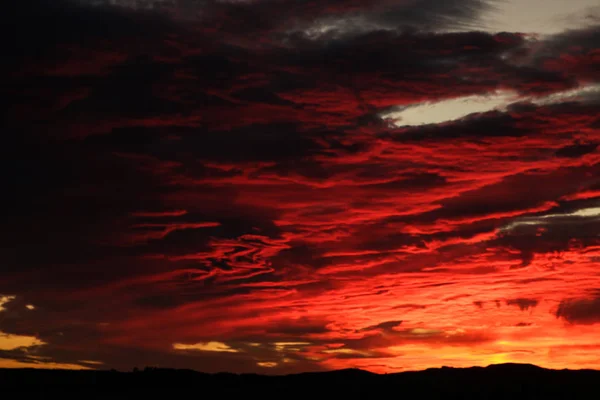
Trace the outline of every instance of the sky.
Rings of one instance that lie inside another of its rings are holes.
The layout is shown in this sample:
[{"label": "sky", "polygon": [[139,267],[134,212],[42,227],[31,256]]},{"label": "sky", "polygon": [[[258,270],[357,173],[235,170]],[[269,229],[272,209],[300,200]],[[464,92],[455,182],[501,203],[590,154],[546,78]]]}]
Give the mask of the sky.
[{"label": "sky", "polygon": [[464,367],[509,362],[530,363],[549,368],[600,368],[600,11],[596,1],[370,0],[193,0],[113,1],[22,0],[0,5],[2,172],[2,222],[0,256],[0,367],[15,367],[130,370],[147,366],[272,374],[354,368],[384,373],[444,366]]}]

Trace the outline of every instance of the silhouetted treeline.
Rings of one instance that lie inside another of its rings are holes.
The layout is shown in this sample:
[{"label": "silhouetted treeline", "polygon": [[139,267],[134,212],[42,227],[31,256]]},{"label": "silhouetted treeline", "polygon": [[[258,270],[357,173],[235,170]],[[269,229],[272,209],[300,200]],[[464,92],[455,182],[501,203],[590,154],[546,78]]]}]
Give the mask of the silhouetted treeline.
[{"label": "silhouetted treeline", "polygon": [[503,364],[483,368],[477,367],[461,369],[447,367],[422,371],[380,375],[354,369],[328,372],[277,376],[246,374],[239,375],[226,373],[209,374],[188,370],[149,368],[136,372],[11,369],[0,369],[0,386],[4,394],[14,393],[23,398],[52,398],[63,399],[67,397],[87,399],[143,399],[166,398],[174,400],[180,396],[185,399],[227,397],[232,396],[280,398],[313,397],[317,399],[327,397],[341,398],[345,397],[370,399],[380,397],[415,399],[593,399],[600,398],[600,371],[588,370],[548,370],[531,365]]}]

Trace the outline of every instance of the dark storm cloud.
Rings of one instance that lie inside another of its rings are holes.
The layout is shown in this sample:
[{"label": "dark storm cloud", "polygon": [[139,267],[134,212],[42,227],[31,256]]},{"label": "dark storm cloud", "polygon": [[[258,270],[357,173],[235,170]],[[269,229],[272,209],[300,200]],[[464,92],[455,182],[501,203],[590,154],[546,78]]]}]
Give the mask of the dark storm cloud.
[{"label": "dark storm cloud", "polygon": [[543,213],[538,217],[534,216],[520,220],[516,219],[513,226],[503,231],[491,242],[498,245],[516,249],[520,251],[522,259],[521,267],[529,265],[535,254],[547,254],[566,251],[574,247],[580,247],[594,246],[600,243],[600,239],[597,234],[598,227],[600,222],[597,215],[591,211],[589,216],[576,214],[582,210],[593,210],[597,203],[594,199],[564,203],[560,206],[553,208],[551,212]]},{"label": "dark storm cloud", "polygon": [[[36,265],[25,261],[32,257],[43,263],[74,262],[100,255],[92,250],[107,247],[111,239],[104,235],[110,235],[115,223],[130,210],[141,206],[138,195],[160,192],[166,188],[151,177],[132,168],[129,163],[111,155],[85,152],[78,146],[35,146],[12,148],[15,152],[3,158],[2,164],[12,171],[10,180],[4,182],[5,201],[10,210],[5,220],[11,232],[3,231],[3,243],[21,252],[18,258],[26,265]],[[33,254],[23,249],[35,242],[38,250]],[[158,200],[150,199],[144,202],[148,208],[159,204]],[[15,258],[7,267],[14,265]],[[49,235],[47,229],[53,232]]]},{"label": "dark storm cloud", "polygon": [[580,157],[587,154],[594,152],[598,148],[598,143],[574,143],[576,144],[569,145],[557,150],[556,155],[559,157],[568,157],[573,158]]},{"label": "dark storm cloud", "polygon": [[140,52],[139,44],[160,40],[166,31],[172,31],[177,29],[171,21],[153,13],[131,13],[113,8],[90,8],[68,0],[25,0],[4,5],[2,14],[1,41],[6,62],[3,64],[3,68],[17,67],[24,61],[28,62],[27,70],[7,70],[17,75],[33,71],[44,71],[34,63],[42,58],[55,62],[53,67],[60,67],[70,56],[79,62],[77,52],[84,48],[101,49],[108,52],[122,50]]},{"label": "dark storm cloud", "polygon": [[399,321],[388,321],[384,322],[374,325],[365,327],[360,329],[359,332],[376,330],[380,330],[384,332],[389,331],[394,331],[393,327],[394,328],[402,324],[402,321],[398,320]]},{"label": "dark storm cloud", "polygon": [[458,121],[442,125],[430,125],[423,127],[407,128],[403,131],[393,133],[395,140],[402,141],[420,141],[429,139],[438,140],[450,140],[462,137],[471,137],[476,138],[489,136],[490,137],[519,137],[528,134],[523,129],[515,126],[513,117],[509,114],[491,111],[482,115],[474,115]]},{"label": "dark storm cloud", "polygon": [[597,44],[600,39],[600,28],[597,24],[593,26],[585,29],[574,29],[554,36],[548,40],[532,55],[534,60],[535,65],[543,67],[549,71],[562,72],[570,76],[584,80],[597,82],[599,78],[598,71],[598,67],[600,63],[597,56],[598,49]]},{"label": "dark storm cloud", "polygon": [[556,312],[556,316],[563,319],[569,323],[585,325],[599,323],[600,321],[600,297],[596,297],[573,299],[565,299],[560,303]]},{"label": "dark storm cloud", "polygon": [[[431,0],[402,1],[398,2],[383,0],[370,1],[356,0],[327,0],[323,1],[307,0],[278,1],[268,0],[245,2],[227,2],[209,1],[196,3],[201,20],[209,27],[230,35],[278,35],[314,29],[313,34],[318,34],[324,31],[332,31],[338,34],[354,34],[375,29],[414,29],[427,30],[447,28],[461,28],[477,26],[479,14],[490,6],[491,2],[478,0],[453,0],[442,2]],[[194,3],[183,1],[193,8]]]},{"label": "dark storm cloud", "polygon": [[538,305],[539,301],[535,299],[522,298],[518,298],[516,299],[512,299],[506,300],[506,304],[509,305],[513,305],[517,306],[523,311],[525,311],[535,307]]}]

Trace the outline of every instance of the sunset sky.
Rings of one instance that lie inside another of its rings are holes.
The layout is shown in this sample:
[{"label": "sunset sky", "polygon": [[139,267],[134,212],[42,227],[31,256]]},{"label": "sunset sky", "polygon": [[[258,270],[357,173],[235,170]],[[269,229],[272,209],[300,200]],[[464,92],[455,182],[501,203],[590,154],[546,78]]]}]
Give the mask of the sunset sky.
[{"label": "sunset sky", "polygon": [[2,221],[0,257],[0,367],[133,369],[151,366],[275,374],[355,367],[382,373],[445,366],[461,367],[509,362],[530,363],[549,368],[600,368],[600,7],[597,0],[19,0],[0,5],[2,173]]}]

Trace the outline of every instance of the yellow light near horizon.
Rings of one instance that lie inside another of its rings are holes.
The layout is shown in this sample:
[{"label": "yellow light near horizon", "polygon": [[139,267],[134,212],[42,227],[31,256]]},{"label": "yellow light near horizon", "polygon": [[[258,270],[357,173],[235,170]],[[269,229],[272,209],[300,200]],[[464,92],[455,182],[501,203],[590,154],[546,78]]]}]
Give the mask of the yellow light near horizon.
[{"label": "yellow light near horizon", "polygon": [[46,343],[33,336],[23,336],[19,335],[7,334],[0,332],[0,350],[14,350],[20,348],[25,348],[43,345]]},{"label": "yellow light near horizon", "polygon": [[3,311],[7,309],[3,307],[3,306],[11,301],[15,299],[15,296],[0,295],[0,311]]},{"label": "yellow light near horizon", "polygon": [[46,362],[24,362],[10,359],[0,358],[0,368],[21,368],[44,369],[58,369],[81,370],[88,370],[92,368],[84,366],[81,365],[68,363]]},{"label": "yellow light near horizon", "polygon": [[277,366],[279,364],[276,362],[257,362],[257,365],[261,367],[268,368],[273,368]]},{"label": "yellow light near horizon", "polygon": [[198,351],[221,352],[227,352],[236,353],[241,351],[236,349],[235,349],[222,342],[210,341],[208,342],[203,342],[192,344],[174,343],[172,347],[176,350],[194,350]]}]

